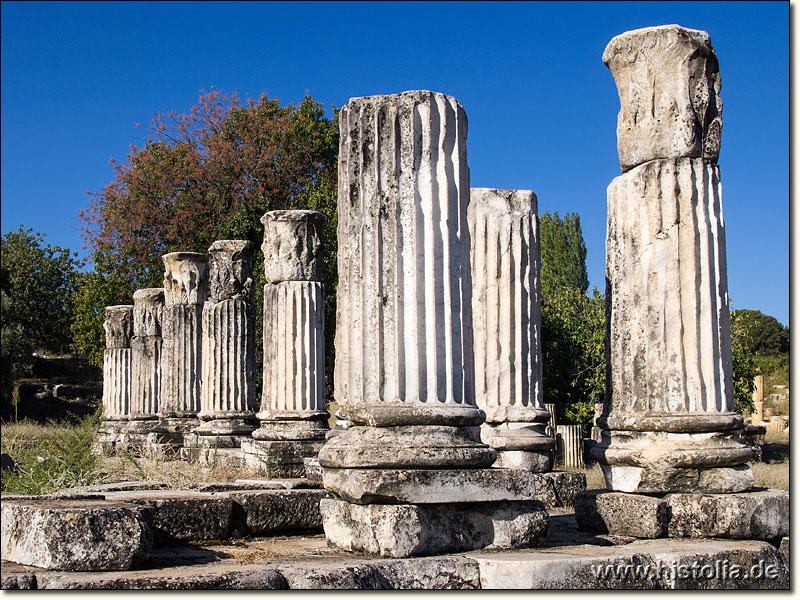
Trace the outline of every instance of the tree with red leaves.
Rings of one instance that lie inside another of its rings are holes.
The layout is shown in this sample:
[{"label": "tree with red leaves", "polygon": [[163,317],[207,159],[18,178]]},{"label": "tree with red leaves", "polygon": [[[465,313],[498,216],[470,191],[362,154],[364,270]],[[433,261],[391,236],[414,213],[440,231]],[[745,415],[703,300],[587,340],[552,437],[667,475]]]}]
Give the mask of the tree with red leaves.
[{"label": "tree with red leaves", "polygon": [[[105,304],[130,303],[134,289],[162,286],[163,266],[160,255],[175,251],[204,252],[217,239],[248,239],[259,249],[263,233],[260,218],[266,211],[301,208],[319,210],[327,216],[324,238],[328,251],[324,278],[328,308],[326,316],[327,328],[332,336],[335,311],[336,176],[338,145],[337,119],[325,118],[323,106],[308,96],[298,105],[281,106],[278,100],[263,96],[243,102],[237,96],[214,91],[201,96],[198,103],[186,113],[156,113],[142,147],[133,146],[124,163],[112,160],[116,177],[99,192],[90,192],[90,204],[81,214],[85,244],[93,251],[95,272],[87,274],[78,298],[77,317],[73,325],[77,350],[97,360],[102,354],[102,315]],[[256,310],[260,312],[263,292],[263,269],[256,269]]]}]

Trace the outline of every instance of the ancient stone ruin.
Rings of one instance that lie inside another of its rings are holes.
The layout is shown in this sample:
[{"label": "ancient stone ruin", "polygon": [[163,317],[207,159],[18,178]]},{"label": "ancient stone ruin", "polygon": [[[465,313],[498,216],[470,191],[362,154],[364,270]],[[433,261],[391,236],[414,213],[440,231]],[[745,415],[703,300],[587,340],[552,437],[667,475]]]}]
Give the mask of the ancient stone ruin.
[{"label": "ancient stone ruin", "polygon": [[[608,187],[607,263],[607,396],[599,419],[600,438],[590,452],[601,463],[609,492],[594,492],[578,497],[575,515],[589,529],[646,537],[699,535],[769,539],[780,534],[787,521],[788,494],[782,491],[752,492],[751,449],[741,441],[743,418],[734,410],[724,226],[718,165],[721,128],[720,76],[716,56],[706,33],[671,25],[627,32],[611,40],[602,57],[616,79],[621,103],[618,128],[620,166],[624,172]],[[747,520],[754,509],[760,513],[758,526],[720,530],[719,510]],[[650,518],[632,520],[647,505]]]},{"label": "ancient stone ruin", "polygon": [[256,404],[255,373],[255,315],[253,303],[253,249],[250,241],[234,240],[221,240],[213,243],[209,249],[209,296],[203,306],[202,320],[201,379],[201,409],[198,416],[204,423],[194,431],[201,445],[213,447],[237,447],[258,426],[255,418]]},{"label": "ancient stone ruin", "polygon": [[142,447],[147,441],[147,437],[158,423],[158,415],[161,375],[162,331],[162,316],[164,305],[164,288],[146,288],[135,291],[133,295],[134,306],[133,315],[133,337],[131,341],[132,360],[131,371],[132,384],[131,389],[129,422],[125,430],[125,441]]},{"label": "ancient stone ruin", "polygon": [[[742,419],[733,408],[724,228],[718,160],[722,128],[719,65],[707,34],[673,25],[627,32],[611,40],[603,56],[619,90],[618,151],[622,173],[608,188],[607,259],[607,394],[588,441],[579,425],[557,424],[554,404],[545,405],[542,384],[540,249],[536,196],[532,191],[470,188],[466,112],[454,97],[426,90],[350,99],[339,114],[338,278],[334,399],[339,405],[334,430],[326,407],[322,213],[305,210],[272,211],[263,215],[264,313],[254,315],[254,247],[245,240],[216,240],[206,253],[176,252],[164,255],[164,288],[136,290],[133,306],[107,307],[103,421],[97,443],[118,450],[176,451],[186,459],[257,467],[265,478],[212,483],[189,490],[169,490],[162,482],[120,482],[47,497],[2,497],[2,588],[245,588],[249,589],[512,588],[543,589],[788,588],[789,492],[753,488],[750,447],[742,441]],[[683,578],[676,574],[697,564],[760,569],[761,576]],[[588,490],[581,468],[585,454],[602,465],[607,489]],[[256,317],[263,320],[263,380],[260,407],[255,398]],[[619,566],[654,567],[651,573],[607,576]],[[561,450],[560,470],[553,470],[556,439]]]},{"label": "ancient stone ruin", "polygon": [[542,381],[540,273],[541,263],[536,196],[532,191],[471,188],[468,221],[471,239],[472,298],[476,402],[486,415],[486,421],[481,427],[481,439],[497,451],[495,466],[523,468],[535,472],[546,472],[552,469],[555,440],[545,430],[551,416],[544,404]]},{"label": "ancient stone ruin", "polygon": [[323,445],[329,426],[325,398],[324,290],[321,281],[321,234],[324,217],[320,212],[304,210],[269,211],[261,219],[265,229],[263,246],[265,275],[263,322],[263,340],[264,358],[261,409],[257,416],[261,426],[242,447],[248,464],[269,463],[273,473],[288,476],[305,476],[304,459],[316,457]]}]

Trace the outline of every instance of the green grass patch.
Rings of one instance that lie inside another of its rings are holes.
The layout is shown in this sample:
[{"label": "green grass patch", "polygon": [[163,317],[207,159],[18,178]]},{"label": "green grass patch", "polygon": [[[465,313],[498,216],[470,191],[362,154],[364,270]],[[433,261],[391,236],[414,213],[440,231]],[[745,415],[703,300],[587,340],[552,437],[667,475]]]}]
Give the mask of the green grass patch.
[{"label": "green grass patch", "polygon": [[10,455],[16,464],[16,471],[3,471],[0,483],[3,493],[38,495],[51,493],[68,488],[94,484],[103,477],[98,470],[102,456],[92,446],[101,420],[97,414],[82,418],[74,424],[50,423],[43,425],[23,420],[18,423],[3,424],[0,428],[0,445],[2,452]]}]

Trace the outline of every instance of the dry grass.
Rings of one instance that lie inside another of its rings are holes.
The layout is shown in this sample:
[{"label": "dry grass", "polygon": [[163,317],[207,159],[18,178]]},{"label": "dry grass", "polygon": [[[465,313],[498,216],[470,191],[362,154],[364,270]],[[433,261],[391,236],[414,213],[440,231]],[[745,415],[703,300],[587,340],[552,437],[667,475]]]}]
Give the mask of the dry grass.
[{"label": "dry grass", "polygon": [[604,489],[606,486],[600,465],[596,463],[589,466],[586,466],[581,470],[585,473],[587,482],[587,489]]},{"label": "dry grass", "polygon": [[233,481],[237,479],[263,477],[257,470],[218,463],[207,465],[197,461],[180,459],[157,454],[138,456],[125,454],[103,457],[100,468],[106,482],[126,481],[156,481],[165,483],[169,488],[178,489],[191,484]]},{"label": "dry grass", "polygon": [[755,462],[750,465],[753,472],[756,487],[760,487],[774,489],[789,490],[789,461],[777,463],[771,463]]}]

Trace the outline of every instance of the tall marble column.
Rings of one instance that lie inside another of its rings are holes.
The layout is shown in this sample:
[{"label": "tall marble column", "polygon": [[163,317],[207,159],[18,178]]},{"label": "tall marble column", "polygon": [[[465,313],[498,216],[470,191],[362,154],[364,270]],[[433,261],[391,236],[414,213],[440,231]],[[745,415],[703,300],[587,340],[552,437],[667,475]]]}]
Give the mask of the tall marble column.
[{"label": "tall marble column", "polygon": [[[498,501],[502,501],[508,522],[522,518],[528,526],[527,544],[535,543],[537,526],[546,525],[546,516],[519,500],[530,497],[520,491],[532,482],[532,473],[513,469],[488,469],[497,456],[494,450],[480,441],[480,426],[486,416],[476,405],[474,392],[470,257],[470,236],[467,224],[469,180],[466,151],[467,128],[466,113],[455,98],[426,90],[351,99],[340,113],[337,321],[334,391],[341,415],[353,425],[328,440],[319,455],[325,488],[335,496],[320,504],[328,541],[342,548],[399,557],[490,545],[475,519],[501,527],[495,519]],[[379,534],[400,528],[409,534],[404,540]],[[434,542],[429,530],[443,533]]]},{"label": "tall marble column", "polygon": [[324,299],[321,279],[323,214],[308,210],[269,211],[260,219],[265,228],[262,249],[265,259],[265,277],[263,317],[263,349],[264,353],[261,408],[258,417],[262,425],[242,448],[245,452],[270,462],[272,472],[298,477],[304,474],[304,459],[316,457],[324,443],[329,416],[325,403]]},{"label": "tall marble column", "polygon": [[158,434],[157,441],[182,445],[184,436],[199,426],[198,414],[201,402],[202,312],[208,291],[207,254],[174,251],[162,257],[165,265],[164,286],[165,303],[162,319],[162,345],[161,376],[158,414],[161,420],[155,430]]},{"label": "tall marble column", "polygon": [[106,306],[104,326],[106,342],[103,366],[103,419],[99,432],[99,441],[109,444],[115,444],[119,439],[119,435],[126,425],[130,409],[131,385],[131,341],[133,330],[133,305]]},{"label": "tall marble column", "polygon": [[255,316],[253,304],[253,244],[246,240],[218,240],[209,247],[209,295],[203,307],[202,326],[202,360],[201,410],[198,416],[204,422],[196,431],[204,445],[211,444],[221,447],[239,447],[242,437],[250,434],[257,426],[255,418],[256,403],[255,394]]},{"label": "tall marble column", "polygon": [[496,467],[516,467],[538,472],[551,471],[554,441],[545,431],[551,415],[544,405],[542,383],[540,273],[541,261],[536,197],[532,191],[471,188],[467,215],[471,238],[472,296],[476,403],[486,414],[486,421],[481,427],[481,439],[497,451]]},{"label": "tall marble column", "polygon": [[138,443],[142,443],[158,422],[158,414],[161,371],[162,331],[162,316],[164,305],[164,288],[146,288],[135,291],[133,297],[134,304],[133,315],[133,337],[131,341],[132,359],[131,371],[132,379],[130,421],[125,431],[127,441]]},{"label": "tall marble column", "polygon": [[597,424],[602,430],[599,443],[591,451],[602,465],[608,488],[628,492],[736,492],[752,488],[754,476],[747,465],[752,451],[741,443],[742,417],[734,411],[724,224],[719,167],[715,164],[719,153],[721,128],[720,75],[716,56],[706,33],[674,25],[630,31],[611,40],[602,57],[616,79],[621,105],[618,122],[618,150],[623,173],[608,187],[607,263],[607,396]]}]

